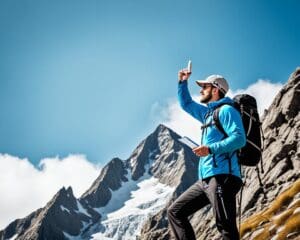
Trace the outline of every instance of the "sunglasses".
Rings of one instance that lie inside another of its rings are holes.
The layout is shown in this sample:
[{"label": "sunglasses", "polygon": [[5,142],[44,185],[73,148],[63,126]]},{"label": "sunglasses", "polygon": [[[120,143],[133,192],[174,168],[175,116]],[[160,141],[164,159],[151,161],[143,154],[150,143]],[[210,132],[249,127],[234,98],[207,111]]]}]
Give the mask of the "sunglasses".
[{"label": "sunglasses", "polygon": [[204,90],[210,87],[215,87],[211,84],[205,84],[200,87]]}]

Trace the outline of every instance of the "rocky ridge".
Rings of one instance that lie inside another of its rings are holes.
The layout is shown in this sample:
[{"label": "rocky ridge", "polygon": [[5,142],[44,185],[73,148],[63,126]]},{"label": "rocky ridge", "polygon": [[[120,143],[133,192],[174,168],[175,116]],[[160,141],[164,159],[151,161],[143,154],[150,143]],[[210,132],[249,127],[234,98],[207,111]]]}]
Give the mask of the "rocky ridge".
[{"label": "rocky ridge", "polygon": [[[159,125],[156,130],[140,143],[127,160],[122,160],[118,158],[112,159],[100,172],[98,177],[87,191],[77,200],[74,196],[71,187],[67,189],[63,188],[48,202],[46,206],[34,212],[22,219],[17,219],[0,232],[0,239],[46,239],[90,239],[91,235],[98,231],[99,229],[103,230],[101,209],[109,204],[113,193],[118,190],[122,189],[129,181],[138,183],[141,177],[148,175],[157,179],[161,184],[166,184],[174,189],[174,196],[181,192],[194,182],[197,178],[195,171],[197,160],[191,149],[180,141],[181,137],[170,129],[163,125]],[[119,239],[116,227],[110,234],[115,235],[115,239]],[[147,203],[143,208],[151,207],[151,203]],[[127,232],[126,225],[121,231]],[[121,207],[125,203],[120,203]],[[129,192],[125,194],[130,196]]]}]

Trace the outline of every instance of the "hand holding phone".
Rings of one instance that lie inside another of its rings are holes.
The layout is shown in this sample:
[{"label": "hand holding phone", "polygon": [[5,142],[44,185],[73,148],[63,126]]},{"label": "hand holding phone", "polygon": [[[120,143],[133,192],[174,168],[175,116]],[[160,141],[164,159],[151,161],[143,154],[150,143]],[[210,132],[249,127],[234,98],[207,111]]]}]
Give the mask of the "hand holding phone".
[{"label": "hand holding phone", "polygon": [[185,68],[179,71],[178,74],[178,79],[180,82],[183,81],[188,80],[188,79],[192,72],[192,63],[190,59],[188,62],[188,64],[187,68]]}]

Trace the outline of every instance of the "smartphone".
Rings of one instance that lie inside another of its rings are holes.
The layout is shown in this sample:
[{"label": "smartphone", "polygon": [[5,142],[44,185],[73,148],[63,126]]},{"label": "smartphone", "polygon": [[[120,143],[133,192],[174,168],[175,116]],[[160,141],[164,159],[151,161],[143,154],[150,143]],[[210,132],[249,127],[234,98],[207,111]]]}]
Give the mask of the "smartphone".
[{"label": "smartphone", "polygon": [[192,63],[190,59],[188,62],[187,70],[189,74],[190,73],[192,72]]},{"label": "smartphone", "polygon": [[183,143],[192,149],[199,146],[199,145],[189,138],[185,136],[179,139],[179,141]]}]

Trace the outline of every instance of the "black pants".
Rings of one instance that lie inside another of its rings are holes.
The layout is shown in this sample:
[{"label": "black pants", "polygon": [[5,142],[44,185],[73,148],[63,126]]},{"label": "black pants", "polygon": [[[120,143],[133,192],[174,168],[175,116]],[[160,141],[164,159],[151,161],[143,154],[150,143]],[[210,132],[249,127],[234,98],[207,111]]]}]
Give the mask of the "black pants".
[{"label": "black pants", "polygon": [[168,209],[168,217],[169,223],[176,240],[196,240],[195,235],[192,227],[188,219],[189,216],[209,204],[211,204],[216,222],[217,229],[221,233],[224,240],[234,240],[239,239],[239,235],[236,223],[236,201],[235,197],[241,186],[242,182],[239,178],[232,175],[224,175],[219,175],[203,180],[199,180],[183,193]]}]

